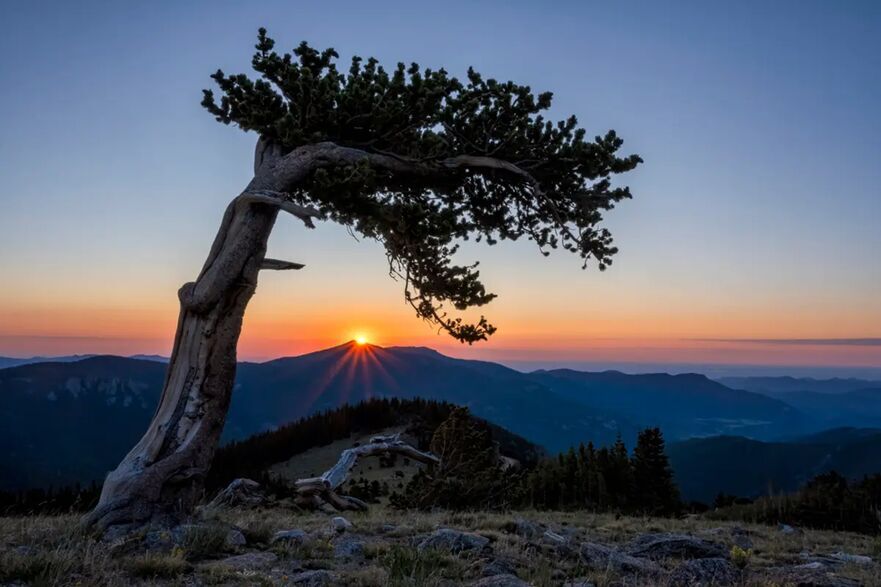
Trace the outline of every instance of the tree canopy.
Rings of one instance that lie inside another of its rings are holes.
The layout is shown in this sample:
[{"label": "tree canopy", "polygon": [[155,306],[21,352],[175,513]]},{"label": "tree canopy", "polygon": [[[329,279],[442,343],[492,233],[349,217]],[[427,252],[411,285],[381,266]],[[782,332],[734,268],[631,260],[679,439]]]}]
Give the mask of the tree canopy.
[{"label": "tree canopy", "polygon": [[458,265],[453,258],[461,242],[470,239],[492,243],[524,237],[535,241],[544,255],[556,247],[581,255],[585,268],[591,259],[604,270],[616,252],[609,230],[600,226],[604,212],[631,195],[628,187],[612,185],[611,176],[634,169],[642,161],[638,155],[618,156],[622,141],[613,130],[589,140],[574,116],[554,123],[541,114],[551,106],[551,92],[536,94],[527,86],[485,78],[471,68],[462,82],[445,71],[400,63],[389,71],[372,58],[353,57],[346,73],[337,69],[334,49],[319,51],[302,42],[292,53],[279,54],[265,29],[260,29],[252,66],[259,76],[212,74],[221,95],[205,89],[202,104],[218,121],[258,133],[260,138],[286,154],[317,145],[345,148],[346,157],[330,158],[299,181],[285,186],[286,197],[296,204],[314,206],[323,217],[346,226],[355,234],[380,241],[385,247],[392,276],[403,279],[406,299],[421,318],[432,321],[461,341],[470,343],[488,338],[496,329],[483,317],[474,324],[448,315],[445,303],[460,311],[488,303],[495,297],[481,282],[477,264]]}]

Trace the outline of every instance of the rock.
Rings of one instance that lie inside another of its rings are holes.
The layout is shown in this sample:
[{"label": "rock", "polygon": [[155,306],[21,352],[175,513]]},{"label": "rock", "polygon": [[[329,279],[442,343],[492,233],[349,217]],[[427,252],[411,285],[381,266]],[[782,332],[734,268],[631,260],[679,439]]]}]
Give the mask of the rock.
[{"label": "rock", "polygon": [[394,532],[397,528],[394,524],[386,523],[380,527],[381,532],[385,533]]},{"label": "rock", "polygon": [[484,563],[480,572],[482,577],[488,577],[500,575],[517,575],[514,566],[507,561],[496,559],[494,559]]},{"label": "rock", "polygon": [[626,550],[628,554],[636,557],[649,558],[655,560],[670,558],[696,559],[701,558],[725,558],[727,554],[726,550],[719,544],[688,535],[668,533],[642,535],[631,541]]},{"label": "rock", "polygon": [[594,583],[589,580],[585,578],[579,578],[569,581],[563,584],[563,587],[596,587]]},{"label": "rock", "polygon": [[517,535],[528,540],[534,539],[540,536],[543,532],[543,528],[537,524],[522,518],[516,518],[514,521],[506,523],[503,529],[506,531]]},{"label": "rock", "polygon": [[334,545],[334,557],[348,559],[359,557],[363,555],[365,547],[364,542],[356,540],[349,539],[347,540],[342,540]]},{"label": "rock", "polygon": [[484,549],[489,543],[489,539],[483,536],[476,534],[463,532],[451,529],[438,529],[419,543],[417,547],[419,551],[430,549],[435,549],[447,551],[454,554],[465,551]]},{"label": "rock", "polygon": [[304,543],[308,540],[308,536],[305,531],[298,529],[293,529],[289,530],[285,530],[276,532],[271,541],[272,544],[280,543],[300,545]]},{"label": "rock", "polygon": [[868,565],[872,564],[873,560],[871,557],[867,556],[850,554],[839,551],[830,555],[830,557],[843,563],[849,563],[859,565]]},{"label": "rock", "polygon": [[774,583],[771,584],[790,585],[801,587],[858,587],[862,584],[854,580],[824,572],[815,568],[806,568],[810,565],[801,565],[793,567],[779,567],[768,569],[764,579],[768,579]]},{"label": "rock", "polygon": [[234,570],[249,570],[262,569],[274,564],[277,560],[277,556],[269,552],[253,552],[232,556],[218,561],[214,561],[206,564],[205,567],[225,567]]},{"label": "rock", "polygon": [[529,584],[512,574],[501,574],[482,578],[469,584],[475,587],[530,587]]},{"label": "rock", "polygon": [[778,531],[786,535],[800,534],[802,531],[790,525],[782,523],[778,525]]},{"label": "rock", "polygon": [[669,575],[669,586],[674,587],[695,587],[707,585],[713,585],[718,587],[736,584],[740,579],[740,574],[737,570],[726,558],[703,558],[683,562]]},{"label": "rock", "polygon": [[651,575],[660,572],[660,567],[652,561],[641,558],[637,558],[600,544],[587,542],[581,545],[580,553],[582,562],[590,569],[600,571],[611,570],[624,573]]},{"label": "rock", "polygon": [[263,504],[266,500],[266,496],[260,484],[250,479],[242,478],[234,480],[213,499],[207,506],[209,509],[225,507],[254,507]]},{"label": "rock", "polygon": [[331,528],[337,533],[343,533],[352,528],[352,523],[345,518],[341,516],[336,516],[331,519]]},{"label": "rock", "polygon": [[226,536],[225,542],[227,546],[233,548],[243,546],[247,543],[246,539],[243,533],[237,529],[230,529]]},{"label": "rock", "polygon": [[547,529],[542,535],[542,541],[547,544],[556,545],[562,545],[567,543],[567,539],[561,535]]},{"label": "rock", "polygon": [[290,577],[289,584],[300,585],[307,587],[319,587],[334,584],[334,575],[330,572],[326,570],[311,570],[302,572]]}]

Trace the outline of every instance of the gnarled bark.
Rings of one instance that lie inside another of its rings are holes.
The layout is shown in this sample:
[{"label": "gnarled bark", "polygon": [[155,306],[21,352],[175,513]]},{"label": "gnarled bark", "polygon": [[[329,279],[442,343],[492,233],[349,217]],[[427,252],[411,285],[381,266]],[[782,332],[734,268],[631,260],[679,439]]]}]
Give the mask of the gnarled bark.
[{"label": "gnarled bark", "polygon": [[[177,331],[159,405],[145,435],[105,480],[98,506],[83,519],[84,524],[104,530],[116,526],[136,526],[151,523],[173,523],[189,514],[202,493],[203,484],[225,422],[236,373],[236,348],[246,307],[256,288],[260,269],[299,269],[299,264],[265,259],[267,242],[279,210],[295,215],[311,227],[311,218],[320,216],[317,211],[292,202],[285,193],[294,191],[315,169],[366,162],[374,167],[405,176],[440,177],[462,167],[487,167],[522,176],[525,172],[512,165],[486,157],[457,157],[436,161],[418,161],[324,142],[303,146],[286,153],[260,139],[254,161],[255,176],[243,192],[229,204],[202,271],[195,282],[185,284],[179,291],[180,309]],[[331,488],[327,496],[331,502],[335,495]]]},{"label": "gnarled bark", "polygon": [[[159,405],[146,433],[105,481],[97,507],[84,518],[84,523],[105,530],[113,526],[137,526],[149,522],[169,525],[188,514],[201,496],[204,481],[225,422],[236,371],[236,349],[246,306],[256,290],[258,273],[264,264],[267,241],[281,206],[272,206],[271,196],[259,193],[256,199],[252,196],[256,191],[276,188],[271,171],[273,160],[262,143],[258,143],[257,174],[246,190],[229,205],[201,274],[195,282],[184,285],[179,292],[180,312],[174,344]],[[303,208],[289,211],[307,218],[312,212]]]}]

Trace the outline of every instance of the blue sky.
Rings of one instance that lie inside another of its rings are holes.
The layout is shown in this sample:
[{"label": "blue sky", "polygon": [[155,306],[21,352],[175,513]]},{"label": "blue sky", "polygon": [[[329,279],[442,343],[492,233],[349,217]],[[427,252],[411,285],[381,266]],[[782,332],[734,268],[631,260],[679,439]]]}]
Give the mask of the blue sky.
[{"label": "blue sky", "polygon": [[[247,72],[257,27],[265,26],[284,49],[306,40],[318,47],[335,46],[345,62],[354,52],[389,63],[414,61],[462,75],[470,64],[488,75],[555,92],[554,115],[576,114],[591,134],[614,128],[646,162],[627,179],[636,197],[610,214],[608,222],[622,251],[607,273],[579,271],[578,260],[561,255],[545,260],[525,243],[490,249],[465,248],[463,255],[481,259],[489,287],[502,295],[486,312],[503,328],[490,350],[564,348],[576,360],[599,339],[684,340],[715,338],[856,338],[881,336],[881,199],[881,179],[881,2],[187,2],[83,2],[3,2],[0,32],[0,265],[5,277],[0,300],[0,354],[39,348],[38,337],[124,338],[145,352],[165,349],[175,320],[174,291],[198,271],[226,202],[248,181],[254,137],[216,123],[198,104],[212,71]],[[293,222],[282,222],[270,245],[279,256],[305,262],[312,273],[267,280],[246,331],[256,357],[321,344],[314,331],[340,329],[345,320],[391,342],[432,341],[434,336],[402,306],[399,286],[387,280],[380,247],[355,242],[330,225],[307,235]],[[401,319],[409,330],[385,334],[384,321]],[[859,364],[879,358],[877,351],[865,349]],[[620,360],[640,359],[631,348]]]}]

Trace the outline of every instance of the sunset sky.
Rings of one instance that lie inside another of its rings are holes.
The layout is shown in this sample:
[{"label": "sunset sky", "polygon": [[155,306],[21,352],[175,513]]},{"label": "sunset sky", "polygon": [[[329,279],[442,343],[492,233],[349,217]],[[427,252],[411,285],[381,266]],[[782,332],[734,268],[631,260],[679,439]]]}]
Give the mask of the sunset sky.
[{"label": "sunset sky", "polygon": [[607,216],[620,251],[609,271],[581,270],[578,258],[563,252],[544,259],[530,242],[465,246],[462,261],[480,260],[485,284],[500,297],[482,310],[500,330],[490,342],[465,348],[419,321],[403,302],[402,285],[389,278],[382,246],[355,240],[341,228],[325,222],[312,232],[286,217],[277,222],[269,256],[306,263],[304,271],[265,273],[247,315],[239,356],[257,360],[309,351],[361,336],[381,345],[427,345],[458,356],[525,364],[689,363],[869,367],[881,365],[881,2],[296,2],[288,0],[254,6],[243,2],[4,2],[0,30],[0,356],[88,353],[169,353],[177,315],[176,289],[198,273],[226,204],[250,180],[255,136],[219,124],[198,105],[212,71],[248,72],[257,28],[264,25],[285,50],[305,39],[317,47],[334,46],[346,65],[352,54],[440,67],[461,76],[470,64],[487,75],[555,92],[554,117],[576,114],[591,136],[613,127],[646,163],[624,178],[636,196]]}]

